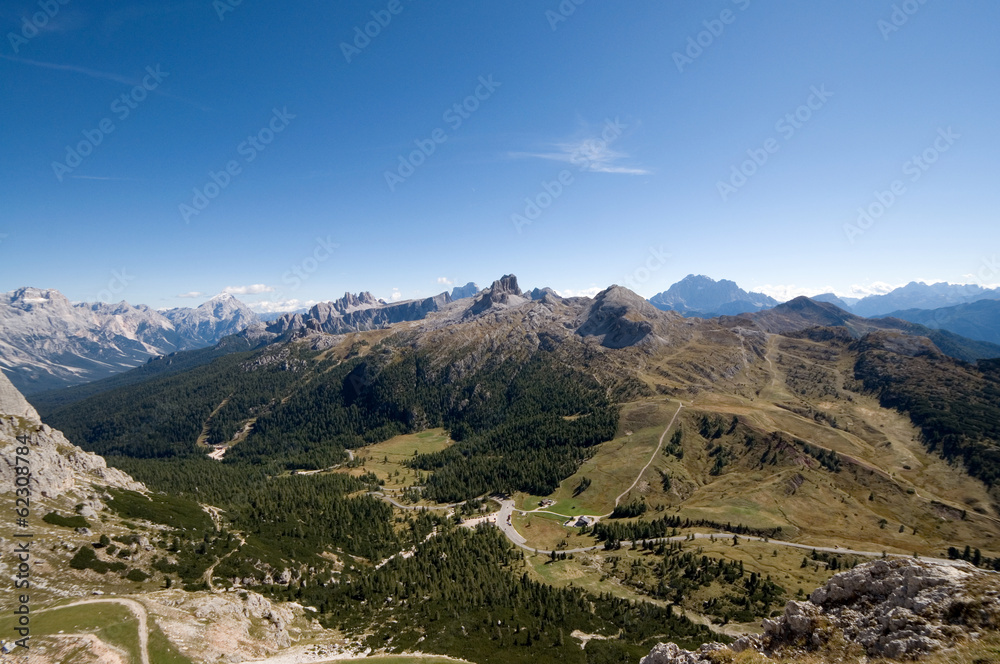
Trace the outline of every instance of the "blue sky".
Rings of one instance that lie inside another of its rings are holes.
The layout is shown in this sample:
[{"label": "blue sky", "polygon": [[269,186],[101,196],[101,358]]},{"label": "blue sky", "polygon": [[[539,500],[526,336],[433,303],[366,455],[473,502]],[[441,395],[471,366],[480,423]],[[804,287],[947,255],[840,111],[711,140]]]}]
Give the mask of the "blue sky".
[{"label": "blue sky", "polygon": [[730,280],[780,296],[828,290],[849,296],[917,279],[1000,284],[997,165],[1000,142],[1000,41],[994,39],[1000,5],[984,0],[765,2],[761,0],[717,0],[695,3],[576,1],[430,3],[424,0],[268,3],[197,0],[84,3],[77,0],[8,0],[0,6],[0,202],[0,292],[26,285],[58,289],[74,300],[119,299],[161,307],[192,305],[227,288],[261,309],[290,307],[366,289],[385,299],[425,296],[471,280],[484,285],[506,273],[517,273],[523,286],[550,286],[563,293],[582,293],[619,282],[649,297],[692,272]]}]

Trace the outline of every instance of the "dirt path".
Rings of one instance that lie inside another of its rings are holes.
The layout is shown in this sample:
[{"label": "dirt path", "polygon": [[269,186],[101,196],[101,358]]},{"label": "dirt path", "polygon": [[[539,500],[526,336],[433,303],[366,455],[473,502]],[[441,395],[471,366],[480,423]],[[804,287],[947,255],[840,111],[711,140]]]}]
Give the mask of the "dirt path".
[{"label": "dirt path", "polygon": [[102,603],[112,603],[124,606],[130,610],[139,622],[138,630],[141,664],[150,664],[148,644],[149,637],[148,616],[146,609],[142,604],[134,600],[119,598],[104,598],[84,600],[37,611],[38,613],[57,610],[84,605]]},{"label": "dirt path", "polygon": [[[640,472],[630,487],[616,497],[614,506],[617,507],[621,499],[631,491],[637,485],[648,468],[656,459],[662,448],[664,439],[673,426],[680,412],[684,407],[683,403],[680,403],[676,412],[661,435],[659,439],[658,445],[650,459]],[[606,517],[611,515],[602,515]]]},{"label": "dirt path", "polygon": [[212,578],[214,574],[214,571],[218,564],[222,562],[235,553],[246,543],[245,539],[241,536],[237,535],[240,539],[240,544],[232,550],[217,560],[208,567],[203,575],[203,580],[210,592],[217,592],[212,583]]}]

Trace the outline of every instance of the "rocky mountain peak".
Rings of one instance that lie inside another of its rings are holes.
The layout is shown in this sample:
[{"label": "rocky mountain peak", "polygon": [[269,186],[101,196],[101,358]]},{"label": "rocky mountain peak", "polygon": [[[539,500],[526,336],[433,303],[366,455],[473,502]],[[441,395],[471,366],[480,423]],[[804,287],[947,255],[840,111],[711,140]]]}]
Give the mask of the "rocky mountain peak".
[{"label": "rocky mountain peak", "polygon": [[491,293],[496,294],[503,294],[521,296],[522,293],[518,285],[517,276],[510,274],[504,275],[501,279],[494,281],[490,289]]},{"label": "rocky mountain peak", "polygon": [[71,312],[73,308],[72,304],[59,290],[49,289],[42,289],[31,287],[24,287],[6,294],[7,303],[12,308],[30,312],[38,308],[60,313]]},{"label": "rocky mountain peak", "polygon": [[640,296],[627,288],[614,285],[597,294],[577,331],[580,336],[600,338],[601,345],[610,348],[622,348],[635,345],[651,337],[654,332],[654,320],[666,315],[660,312]]},{"label": "rocky mountain peak", "polygon": [[452,300],[466,299],[473,297],[478,294],[479,288],[477,284],[473,282],[470,282],[463,286],[457,286],[453,288],[451,295]]},{"label": "rocky mountain peak", "polygon": [[561,299],[557,292],[551,288],[547,287],[535,288],[527,294],[533,300],[541,300],[547,297],[558,299]]},{"label": "rocky mountain peak", "polygon": [[497,307],[503,308],[520,305],[528,301],[520,289],[515,275],[505,275],[500,279],[494,281],[491,287],[483,291],[466,313],[467,317],[481,314],[492,308]]},{"label": "rocky mountain peak", "polygon": [[335,301],[331,302],[332,308],[344,315],[345,314],[360,309],[368,308],[382,305],[384,302],[378,299],[369,292],[365,291],[355,295],[348,292],[341,298]]},{"label": "rocky mountain peak", "polygon": [[740,288],[735,282],[725,279],[716,281],[706,276],[691,274],[673,285],[667,290],[652,297],[649,301],[657,308],[663,310],[674,310],[686,315],[694,315],[704,317],[720,315],[733,315],[746,312],[758,311],[776,305],[777,301],[763,293],[748,292]]}]

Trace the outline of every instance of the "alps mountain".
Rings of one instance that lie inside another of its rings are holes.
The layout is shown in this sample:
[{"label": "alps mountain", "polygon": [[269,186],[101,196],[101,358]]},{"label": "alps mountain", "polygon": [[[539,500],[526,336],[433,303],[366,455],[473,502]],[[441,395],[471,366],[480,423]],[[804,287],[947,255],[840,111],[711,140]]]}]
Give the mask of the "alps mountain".
[{"label": "alps mountain", "polygon": [[778,301],[763,293],[748,292],[742,289],[735,283],[725,279],[717,281],[702,275],[689,275],[681,281],[672,285],[669,289],[650,298],[649,302],[658,309],[666,311],[673,310],[685,316],[706,318],[721,315],[736,315],[742,313],[759,311],[777,305]]},{"label": "alps mountain", "polygon": [[290,331],[305,329],[335,334],[384,328],[395,323],[423,319],[428,314],[452,302],[452,297],[446,292],[426,299],[387,303],[366,292],[357,295],[348,293],[339,300],[317,304],[303,314],[287,314],[266,325],[264,336],[276,337]]},{"label": "alps mountain", "polygon": [[0,367],[19,390],[27,394],[89,382],[133,368],[156,356],[214,345],[224,336],[237,332],[257,321],[256,315],[243,303],[227,294],[220,295],[194,309],[184,308],[161,312],[144,305],[93,303],[73,304],[58,290],[27,287],[0,295]]},{"label": "alps mountain", "polygon": [[911,282],[884,295],[873,295],[864,298],[851,307],[850,312],[863,316],[874,316],[887,315],[893,312],[914,309],[934,309],[979,301],[983,299],[1000,299],[1000,289],[987,289],[975,284],[961,284]]}]

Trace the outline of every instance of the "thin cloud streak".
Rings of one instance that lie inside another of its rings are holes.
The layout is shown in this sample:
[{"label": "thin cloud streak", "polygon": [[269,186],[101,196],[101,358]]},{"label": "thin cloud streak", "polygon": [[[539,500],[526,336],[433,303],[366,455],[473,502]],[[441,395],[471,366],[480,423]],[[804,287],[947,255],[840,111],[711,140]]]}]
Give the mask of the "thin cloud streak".
[{"label": "thin cloud streak", "polygon": [[[91,78],[117,83],[129,86],[136,86],[141,85],[141,81],[129,78],[116,74],[73,65],[43,62],[28,59],[12,57],[1,53],[0,58],[13,62],[56,71],[63,71],[81,74]],[[206,112],[210,112],[213,110],[198,102],[165,92],[157,87],[151,91],[152,93],[187,104]]]},{"label": "thin cloud streak", "polygon": [[616,162],[628,159],[629,155],[618,150],[611,149],[604,141],[593,139],[585,139],[575,142],[561,143],[553,145],[556,151],[550,152],[511,152],[508,156],[515,159],[539,159],[572,164],[579,167],[586,172],[605,173],[635,175],[647,175],[652,172],[646,169],[616,165]]}]

